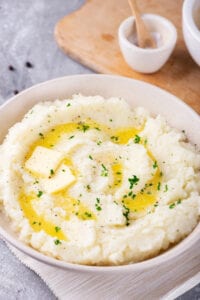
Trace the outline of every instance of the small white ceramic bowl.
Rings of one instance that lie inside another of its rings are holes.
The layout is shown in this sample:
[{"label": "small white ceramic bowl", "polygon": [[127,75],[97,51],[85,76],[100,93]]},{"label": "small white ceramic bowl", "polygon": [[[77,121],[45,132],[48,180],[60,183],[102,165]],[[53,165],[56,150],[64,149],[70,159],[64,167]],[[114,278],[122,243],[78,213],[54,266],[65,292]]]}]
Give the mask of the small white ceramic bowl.
[{"label": "small white ceramic bowl", "polygon": [[[63,270],[63,277],[68,278],[65,282],[65,290],[70,292],[67,298],[79,300],[84,299],[90,300],[97,299],[124,299],[128,300],[137,299],[161,299],[161,295],[163,295],[191,278],[199,271],[200,261],[200,224],[196,227],[192,233],[181,242],[167,251],[151,259],[138,263],[121,266],[88,266],[73,264],[54,259],[41,253],[20,241],[2,210],[0,208],[0,235],[8,242],[15,247],[29,256],[43,263],[41,267],[45,269],[45,264],[56,267]],[[185,130],[189,140],[200,148],[200,118],[192,109],[183,102],[171,94],[157,87],[144,82],[123,77],[107,75],[76,75],[55,79],[32,87],[15,96],[0,107],[0,143],[2,142],[9,128],[15,123],[20,120],[25,113],[35,104],[41,101],[51,101],[57,99],[66,99],[76,93],[81,93],[85,95],[101,95],[106,98],[114,96],[117,97],[123,97],[132,107],[143,106],[154,115],[160,114],[166,118],[170,125],[181,130]],[[72,293],[76,295],[72,298]]]},{"label": "small white ceramic bowl", "polygon": [[182,23],[184,39],[189,52],[192,57],[196,63],[200,66],[200,0],[185,0],[184,3],[182,13]]},{"label": "small white ceramic bowl", "polygon": [[175,46],[177,38],[177,32],[175,27],[170,21],[165,18],[158,15],[152,14],[144,14],[142,17],[145,23],[150,30],[154,37],[158,39],[158,47],[154,49],[144,49],[139,47],[130,40],[131,35],[136,36],[135,18],[132,16],[124,20],[121,24],[119,28],[118,33],[119,44],[123,55],[125,60],[130,67],[139,72],[144,73],[152,73],[157,71],[165,64],[172,52]]}]

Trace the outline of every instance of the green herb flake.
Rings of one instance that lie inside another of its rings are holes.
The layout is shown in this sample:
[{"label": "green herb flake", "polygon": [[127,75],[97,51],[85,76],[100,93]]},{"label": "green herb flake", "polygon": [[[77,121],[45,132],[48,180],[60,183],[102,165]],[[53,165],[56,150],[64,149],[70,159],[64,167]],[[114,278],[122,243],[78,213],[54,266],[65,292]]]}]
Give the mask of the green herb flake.
[{"label": "green herb flake", "polygon": [[139,135],[135,135],[134,142],[134,143],[138,143],[136,144],[140,143],[141,139]]},{"label": "green herb flake", "polygon": [[157,161],[155,161],[153,165],[153,167],[154,169],[158,167]]},{"label": "green herb flake", "polygon": [[97,145],[99,145],[99,147],[102,143],[102,141],[97,141]]},{"label": "green herb flake", "polygon": [[38,191],[37,197],[40,198],[43,194],[43,192],[42,191]]},{"label": "green herb flake", "polygon": [[169,205],[169,209],[173,209],[175,207],[175,203],[173,203]]},{"label": "green herb flake", "polygon": [[43,139],[44,139],[44,135],[41,133],[39,133],[39,136]]},{"label": "green herb flake", "polygon": [[88,185],[86,186],[87,190],[90,190],[91,189],[90,185]]},{"label": "green herb flake", "polygon": [[111,140],[116,141],[117,142],[119,138],[120,137],[115,136],[111,136]]},{"label": "green herb flake", "polygon": [[55,229],[56,232],[58,232],[62,229],[60,227],[56,226]]},{"label": "green herb flake", "polygon": [[62,172],[66,172],[66,170],[64,169],[62,169]]},{"label": "green herb flake", "polygon": [[93,160],[93,158],[90,154],[89,157],[88,155],[89,159]]},{"label": "green herb flake", "polygon": [[87,132],[85,131],[89,130],[90,126],[85,124],[83,124],[82,127],[83,132]]},{"label": "green herb flake", "polygon": [[102,167],[101,176],[106,177],[108,176],[108,170],[105,166],[104,164],[101,164]]},{"label": "green herb flake", "polygon": [[157,189],[159,192],[161,185],[161,184],[162,183],[158,182]]},{"label": "green herb flake", "polygon": [[73,139],[74,137],[75,136],[71,136],[67,139]]},{"label": "green herb flake", "polygon": [[93,217],[92,216],[92,214],[88,212],[85,212],[85,216],[89,218]]},{"label": "green herb flake", "polygon": [[50,171],[51,176],[52,175],[54,174],[54,170],[52,168]]},{"label": "green herb flake", "polygon": [[114,120],[110,119],[108,120],[111,122]]},{"label": "green herb flake", "polygon": [[130,187],[128,188],[132,189],[135,184],[136,186],[139,181],[139,178],[135,175],[133,175],[132,178],[128,178],[129,184],[130,182]]},{"label": "green herb flake", "polygon": [[95,206],[96,210],[101,211],[102,209],[100,202],[100,198],[96,198],[96,201]]},{"label": "green herb flake", "polygon": [[127,206],[123,205],[124,209],[123,216],[125,217],[126,221],[126,226],[129,226],[130,225],[129,218],[130,210]]},{"label": "green herb flake", "polygon": [[164,192],[167,192],[168,190],[168,185],[166,183]]},{"label": "green herb flake", "polygon": [[38,180],[34,180],[36,181],[32,184],[38,184],[40,182]]},{"label": "green herb flake", "polygon": [[67,107],[71,106],[71,103],[69,103],[65,106]]},{"label": "green herb flake", "polygon": [[180,198],[177,202],[177,204],[181,204],[182,202]]},{"label": "green herb flake", "polygon": [[57,245],[58,245],[62,244],[60,240],[59,239],[55,239],[57,240],[54,240],[54,244]]}]

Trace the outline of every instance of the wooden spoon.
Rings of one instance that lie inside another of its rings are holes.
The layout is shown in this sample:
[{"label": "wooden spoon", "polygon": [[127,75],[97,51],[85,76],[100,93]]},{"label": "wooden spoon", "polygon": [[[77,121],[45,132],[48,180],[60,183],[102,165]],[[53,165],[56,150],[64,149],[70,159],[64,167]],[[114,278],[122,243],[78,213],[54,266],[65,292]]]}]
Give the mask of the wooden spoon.
[{"label": "wooden spoon", "polygon": [[142,18],[141,17],[139,10],[137,6],[136,0],[128,0],[132,13],[135,18],[137,34],[137,38],[139,47],[144,48],[156,48],[156,43],[151,34],[147,28]]}]

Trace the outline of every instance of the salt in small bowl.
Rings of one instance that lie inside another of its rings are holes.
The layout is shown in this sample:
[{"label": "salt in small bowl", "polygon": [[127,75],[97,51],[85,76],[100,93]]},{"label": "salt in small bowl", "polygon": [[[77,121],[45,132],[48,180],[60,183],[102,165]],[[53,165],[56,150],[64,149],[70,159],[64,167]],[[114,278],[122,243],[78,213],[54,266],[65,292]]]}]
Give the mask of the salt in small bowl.
[{"label": "salt in small bowl", "polygon": [[124,20],[121,24],[118,31],[118,36],[120,48],[125,60],[130,67],[136,71],[143,73],[153,73],[159,70],[166,62],[170,56],[175,46],[177,38],[177,32],[175,26],[167,19],[161,16],[153,14],[145,14],[141,16],[147,27],[150,31],[153,37],[156,41],[157,47],[155,48],[140,48],[137,44],[137,36],[136,29],[135,18],[132,16]]}]

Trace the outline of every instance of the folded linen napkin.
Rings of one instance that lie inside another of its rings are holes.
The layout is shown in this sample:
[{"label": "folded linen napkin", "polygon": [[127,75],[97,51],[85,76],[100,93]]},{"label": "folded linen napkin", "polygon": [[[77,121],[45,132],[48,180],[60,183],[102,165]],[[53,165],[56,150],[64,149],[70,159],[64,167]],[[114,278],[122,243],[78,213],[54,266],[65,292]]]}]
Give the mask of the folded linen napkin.
[{"label": "folded linen napkin", "polygon": [[[123,299],[130,300],[134,299],[137,293],[133,292],[133,289],[128,290],[123,284],[124,274],[121,275],[121,280],[118,275],[117,279],[109,277],[103,278],[102,275],[97,275],[86,273],[78,274],[77,272],[61,270],[62,269],[47,265],[30,257],[8,244],[8,246],[11,250],[21,262],[34,271],[40,276],[54,294],[59,300],[80,300],[84,299],[91,300],[95,299],[100,300],[119,300]],[[170,300],[174,299],[193,287],[200,282],[200,272],[188,280],[182,283],[163,295],[161,290],[159,299],[166,300]],[[146,292],[146,296],[149,300],[150,295],[149,290],[144,288],[137,299],[144,299]],[[132,288],[132,283],[131,278],[126,278]]]}]

